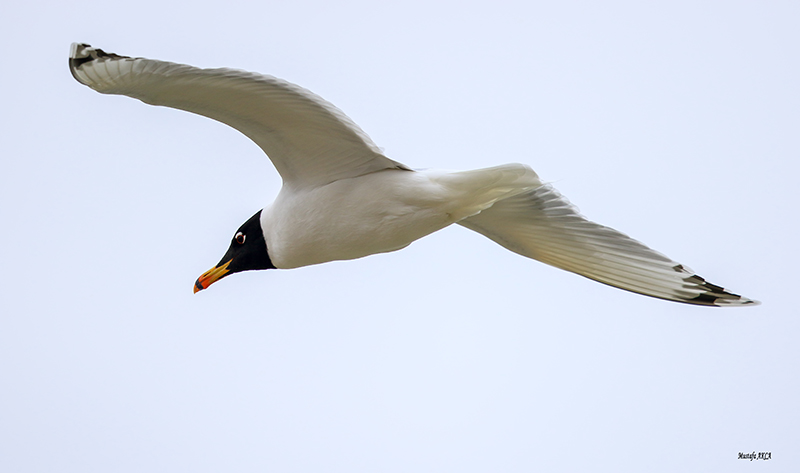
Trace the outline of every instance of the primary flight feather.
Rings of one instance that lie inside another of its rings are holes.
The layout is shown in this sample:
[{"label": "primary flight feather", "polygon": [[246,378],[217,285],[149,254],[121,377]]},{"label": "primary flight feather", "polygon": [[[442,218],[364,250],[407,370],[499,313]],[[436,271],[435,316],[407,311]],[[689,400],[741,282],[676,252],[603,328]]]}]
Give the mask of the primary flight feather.
[{"label": "primary flight feather", "polygon": [[709,283],[686,267],[619,232],[585,219],[572,205],[525,164],[511,164],[465,172],[415,171],[385,156],[360,128],[332,104],[302,88],[273,77],[230,69],[202,69],[186,65],[108,53],[85,44],[72,44],[69,65],[75,79],[100,93],[126,95],[147,103],[185,110],[223,122],[248,136],[268,155],[284,181],[275,202],[256,213],[237,230],[224,257],[217,266],[203,274],[195,284],[195,293],[230,274],[246,270],[292,268],[398,250],[424,236],[455,223],[482,234],[514,252],[618,288],[671,301],[710,306],[738,306],[758,303]]}]

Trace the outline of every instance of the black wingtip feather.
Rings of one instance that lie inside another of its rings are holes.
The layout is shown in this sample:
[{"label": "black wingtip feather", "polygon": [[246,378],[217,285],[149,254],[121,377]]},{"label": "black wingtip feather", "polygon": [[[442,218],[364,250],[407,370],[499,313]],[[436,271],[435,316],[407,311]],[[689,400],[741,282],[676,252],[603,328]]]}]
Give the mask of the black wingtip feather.
[{"label": "black wingtip feather", "polygon": [[92,48],[88,43],[72,43],[70,52],[69,63],[70,71],[74,78],[79,82],[84,83],[78,76],[75,71],[84,64],[101,58],[120,59],[129,58],[126,56],[119,55],[112,53],[107,53],[101,49],[97,48]]}]

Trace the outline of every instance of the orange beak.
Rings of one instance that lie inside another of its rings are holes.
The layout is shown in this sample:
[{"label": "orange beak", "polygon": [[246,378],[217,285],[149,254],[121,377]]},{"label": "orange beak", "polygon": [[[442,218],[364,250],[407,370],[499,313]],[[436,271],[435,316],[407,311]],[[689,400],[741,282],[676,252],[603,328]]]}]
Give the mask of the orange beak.
[{"label": "orange beak", "polygon": [[194,285],[194,294],[201,290],[207,289],[209,286],[229,273],[228,266],[233,261],[232,259],[219,266],[217,266],[203,273],[197,280]]}]

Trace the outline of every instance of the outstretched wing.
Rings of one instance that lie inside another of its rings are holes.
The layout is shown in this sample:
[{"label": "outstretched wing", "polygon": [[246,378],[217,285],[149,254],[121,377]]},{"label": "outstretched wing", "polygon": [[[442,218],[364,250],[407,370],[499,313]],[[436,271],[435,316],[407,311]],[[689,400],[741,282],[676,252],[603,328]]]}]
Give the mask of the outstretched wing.
[{"label": "outstretched wing", "polygon": [[273,77],[231,69],[202,69],[186,65],[141,58],[132,58],[104,52],[85,44],[73,43],[69,63],[73,76],[80,82],[101,93],[127,95],[149,104],[171,107],[206,116],[235,128],[253,140],[270,158],[287,185],[299,187],[312,187],[385,169],[408,169],[403,165],[384,156],[366,134],[341,111],[321,98],[304,89]]},{"label": "outstretched wing", "polygon": [[618,231],[589,221],[550,185],[544,185],[538,188],[496,203],[491,207],[458,223],[487,237],[514,252],[609,285],[637,293],[663,299],[692,304],[712,306],[733,306],[753,304],[757,302],[729,292],[722,288],[706,281],[691,270]]}]

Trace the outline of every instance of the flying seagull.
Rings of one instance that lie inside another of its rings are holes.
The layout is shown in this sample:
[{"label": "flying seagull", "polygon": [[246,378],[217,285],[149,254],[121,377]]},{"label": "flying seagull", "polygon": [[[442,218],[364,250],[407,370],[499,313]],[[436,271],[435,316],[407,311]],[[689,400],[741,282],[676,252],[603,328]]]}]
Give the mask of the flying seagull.
[{"label": "flying seagull", "polygon": [[268,155],[284,181],[275,202],[256,213],[238,229],[219,264],[199,277],[193,291],[200,291],[230,274],[250,270],[294,268],[337,260],[346,260],[402,249],[414,241],[455,223],[477,232],[516,253],[615,287],[648,296],[685,303],[710,306],[754,305],[758,303],[710,283],[686,267],[618,231],[587,220],[551,186],[542,182],[532,168],[519,163],[461,172],[416,171],[385,156],[369,137],[339,109],[307,90],[274,77],[232,69],[202,69],[187,65],[108,53],[87,44],[72,43],[69,64],[74,79],[100,93],[126,95],[150,104],[185,110],[225,123],[249,137]]}]

